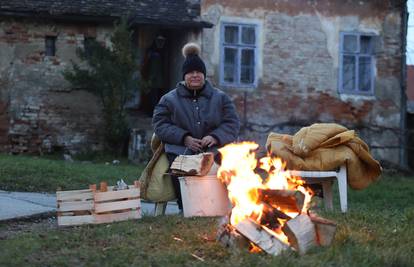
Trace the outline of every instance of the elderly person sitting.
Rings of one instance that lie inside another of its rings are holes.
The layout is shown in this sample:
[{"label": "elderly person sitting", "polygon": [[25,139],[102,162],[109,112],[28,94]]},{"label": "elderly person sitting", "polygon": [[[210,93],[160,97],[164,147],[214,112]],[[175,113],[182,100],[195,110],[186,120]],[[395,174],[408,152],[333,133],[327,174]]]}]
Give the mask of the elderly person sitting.
[{"label": "elderly person sitting", "polygon": [[[154,109],[153,122],[155,133],[165,145],[165,149],[170,165],[178,155],[190,155],[208,151],[217,153],[217,148],[235,141],[238,136],[240,126],[240,122],[234,105],[229,97],[222,91],[214,87],[205,79],[206,73],[206,68],[204,63],[199,56],[200,52],[200,47],[194,43],[188,43],[183,48],[183,54],[185,58],[182,68],[182,72],[184,81],[177,84],[176,88],[164,95]],[[182,205],[180,189],[178,177],[172,175],[173,184],[178,200],[179,209],[182,210]]]}]

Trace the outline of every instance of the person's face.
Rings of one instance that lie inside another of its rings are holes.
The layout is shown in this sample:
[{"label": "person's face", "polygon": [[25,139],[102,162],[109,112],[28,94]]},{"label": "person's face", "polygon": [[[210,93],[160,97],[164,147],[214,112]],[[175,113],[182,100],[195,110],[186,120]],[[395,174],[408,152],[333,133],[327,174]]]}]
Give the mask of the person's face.
[{"label": "person's face", "polygon": [[203,73],[198,71],[192,71],[185,74],[184,78],[186,86],[190,89],[193,90],[197,90],[202,88],[204,84],[204,78],[205,78]]}]

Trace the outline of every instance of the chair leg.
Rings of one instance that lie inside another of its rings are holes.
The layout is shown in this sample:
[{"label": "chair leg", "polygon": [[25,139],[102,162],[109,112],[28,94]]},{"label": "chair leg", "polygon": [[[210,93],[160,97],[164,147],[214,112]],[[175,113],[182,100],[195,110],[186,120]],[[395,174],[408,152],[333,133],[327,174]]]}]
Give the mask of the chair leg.
[{"label": "chair leg", "polygon": [[338,180],[338,182],[339,193],[341,210],[343,213],[347,212],[347,174],[346,165],[345,165],[340,168],[337,178]]},{"label": "chair leg", "polygon": [[165,213],[168,202],[159,202],[155,203],[155,216],[165,215]]},{"label": "chair leg", "polygon": [[324,181],[326,182],[322,182],[322,184],[324,203],[325,209],[328,210],[332,211],[333,209],[333,202],[332,185],[332,181]]}]

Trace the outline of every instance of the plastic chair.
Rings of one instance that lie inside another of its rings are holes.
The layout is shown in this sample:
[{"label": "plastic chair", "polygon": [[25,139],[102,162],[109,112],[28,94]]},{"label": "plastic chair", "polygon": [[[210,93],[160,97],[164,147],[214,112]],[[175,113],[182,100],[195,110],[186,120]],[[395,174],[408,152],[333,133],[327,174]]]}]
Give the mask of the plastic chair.
[{"label": "plastic chair", "polygon": [[332,184],[335,179],[337,180],[338,184],[339,195],[341,211],[344,213],[347,212],[347,169],[346,165],[342,165],[338,171],[296,171],[294,170],[290,171],[292,176],[298,176],[303,178],[306,182],[310,184],[317,183],[322,184],[322,188],[324,197],[324,202],[325,208],[329,210],[333,210],[333,203]]}]

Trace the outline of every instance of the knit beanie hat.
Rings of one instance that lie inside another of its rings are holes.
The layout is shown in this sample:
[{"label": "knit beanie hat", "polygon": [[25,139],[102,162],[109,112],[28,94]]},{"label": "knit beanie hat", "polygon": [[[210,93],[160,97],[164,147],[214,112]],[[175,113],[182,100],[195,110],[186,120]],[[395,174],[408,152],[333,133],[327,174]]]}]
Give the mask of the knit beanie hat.
[{"label": "knit beanie hat", "polygon": [[186,74],[192,71],[198,71],[204,74],[204,77],[206,77],[206,68],[204,63],[200,57],[199,56],[201,50],[199,45],[195,43],[188,43],[183,47],[182,51],[183,55],[185,58],[185,60],[182,66],[182,70],[183,80],[185,75]]}]

